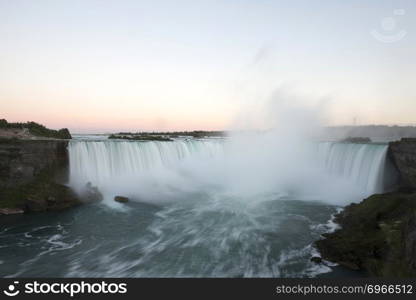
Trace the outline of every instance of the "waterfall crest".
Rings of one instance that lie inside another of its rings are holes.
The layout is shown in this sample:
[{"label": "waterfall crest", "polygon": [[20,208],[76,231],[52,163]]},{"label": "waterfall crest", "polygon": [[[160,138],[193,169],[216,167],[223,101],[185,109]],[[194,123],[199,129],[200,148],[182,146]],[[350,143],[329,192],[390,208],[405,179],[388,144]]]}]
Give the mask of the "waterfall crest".
[{"label": "waterfall crest", "polygon": [[[157,196],[163,186],[179,190],[184,186],[204,189],[203,186],[219,186],[232,191],[240,190],[242,195],[247,195],[250,191],[254,195],[274,190],[284,193],[295,190],[305,190],[304,195],[308,194],[318,200],[344,196],[345,200],[337,202],[356,201],[375,193],[383,192],[383,176],[387,150],[387,145],[379,144],[355,144],[331,142],[319,142],[313,149],[307,159],[297,157],[295,152],[291,157],[284,157],[292,154],[285,151],[279,153],[279,146],[267,150],[266,157],[261,150],[268,146],[253,142],[249,148],[227,148],[228,140],[218,139],[195,140],[189,139],[169,142],[153,141],[112,141],[108,140],[98,141],[71,141],[69,145],[70,169],[70,185],[77,189],[84,186],[88,182],[102,190],[107,190],[109,199],[114,197],[114,193],[124,193],[149,189],[153,186],[152,194]],[[357,196],[349,196],[345,193],[357,193]],[[159,172],[151,174],[155,169]],[[181,168],[185,162],[186,168]]]},{"label": "waterfall crest", "polygon": [[318,144],[318,152],[319,158],[324,167],[332,174],[336,176],[341,176],[350,180],[365,190],[367,195],[383,192],[383,180],[386,155],[388,146],[381,144],[358,144],[350,143],[328,142],[322,142]]},{"label": "waterfall crest", "polygon": [[85,183],[90,182],[95,185],[99,185],[109,179],[119,176],[132,175],[154,168],[172,166],[179,161],[185,158],[194,156],[200,159],[205,159],[216,156],[222,151],[222,142],[219,140],[177,140],[173,142],[148,141],[144,142],[136,141],[71,141],[69,145],[70,171],[70,180],[72,184],[86,185]]}]

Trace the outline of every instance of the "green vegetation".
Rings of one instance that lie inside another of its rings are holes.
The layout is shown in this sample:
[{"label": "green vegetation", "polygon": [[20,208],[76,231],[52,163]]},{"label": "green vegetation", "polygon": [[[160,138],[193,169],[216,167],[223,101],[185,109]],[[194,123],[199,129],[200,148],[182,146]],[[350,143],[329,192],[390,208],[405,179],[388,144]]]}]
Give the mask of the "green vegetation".
[{"label": "green vegetation", "polygon": [[337,215],[335,221],[340,224],[342,228],[332,233],[324,234],[325,239],[317,241],[316,245],[324,259],[338,263],[343,266],[357,270],[364,270],[373,276],[382,277],[416,277],[416,255],[415,251],[416,239],[414,233],[416,229],[416,194],[399,193],[376,194],[357,204],[352,204],[346,207],[341,213]]},{"label": "green vegetation", "polygon": [[3,188],[0,191],[0,208],[19,208],[25,211],[33,211],[58,210],[80,204],[79,200],[69,187],[54,182],[54,173],[52,169],[47,169],[38,174],[35,180],[29,183],[15,187]]},{"label": "green vegetation", "polygon": [[171,139],[166,137],[160,136],[155,136],[147,135],[143,136],[139,135],[133,135],[129,136],[125,135],[115,135],[113,134],[108,137],[110,139],[121,139],[128,140],[147,141],[174,141]]},{"label": "green vegetation", "polygon": [[26,192],[26,186],[23,187],[15,188],[4,189],[4,188],[0,190],[0,208],[24,208],[26,199],[25,200]]},{"label": "green vegetation", "polygon": [[121,132],[116,135],[124,135],[129,136],[127,135],[140,136],[166,136],[174,138],[176,137],[183,136],[189,136],[194,138],[215,137],[222,137],[226,136],[226,132],[222,131],[204,131],[198,130],[200,131],[184,131],[162,132],[138,132],[134,133],[130,132]]},{"label": "green vegetation", "polygon": [[72,139],[71,135],[68,129],[64,128],[65,129],[55,130],[49,129],[42,125],[35,122],[17,123],[10,123],[4,119],[0,119],[0,129],[28,129],[29,133],[35,136],[40,137],[44,137],[62,139]]},{"label": "green vegetation", "polygon": [[227,134],[223,131],[176,131],[172,132],[138,132],[134,133],[130,132],[121,132],[117,134],[113,134],[108,137],[110,139],[122,139],[126,140],[149,141],[174,141],[171,139],[183,136],[196,138],[215,137],[223,137]]}]

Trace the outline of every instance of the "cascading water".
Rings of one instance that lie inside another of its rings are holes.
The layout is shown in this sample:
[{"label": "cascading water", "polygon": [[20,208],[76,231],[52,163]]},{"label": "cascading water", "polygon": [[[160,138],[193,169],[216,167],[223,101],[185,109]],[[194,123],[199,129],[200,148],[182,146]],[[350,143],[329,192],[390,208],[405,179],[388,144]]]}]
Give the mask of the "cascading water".
[{"label": "cascading water", "polygon": [[70,179],[71,185],[78,188],[88,182],[100,186],[112,179],[122,176],[134,176],[148,170],[158,168],[168,168],[174,166],[177,162],[189,157],[196,157],[201,160],[216,156],[222,151],[222,140],[216,140],[207,141],[203,140],[177,140],[173,142],[145,141],[147,142],[129,141],[74,141],[69,144],[70,170]]},{"label": "cascading water", "polygon": [[335,176],[340,176],[352,181],[360,187],[364,189],[366,195],[383,192],[383,180],[386,157],[388,146],[381,144],[360,144],[350,143],[328,142],[320,142],[318,146],[319,159],[328,171]]},{"label": "cascading water", "polygon": [[[227,166],[214,160],[221,157],[224,162],[235,159],[238,153],[233,153],[226,146],[227,142],[221,139],[201,140],[188,139],[171,142],[147,141],[149,142],[111,141],[74,141],[69,144],[70,164],[70,181],[72,186],[78,189],[82,188],[88,181],[102,189],[106,189],[106,185],[112,185],[117,178],[137,178],[132,184],[138,188],[140,176],[145,176],[152,170],[173,170],[183,161],[193,159],[195,168],[201,168],[200,162],[212,160],[212,164],[203,165],[207,170],[198,170],[198,173],[207,173],[209,168],[215,163],[224,168],[232,168],[243,164],[252,157],[244,157],[235,163]],[[366,196],[383,191],[383,176],[387,146],[382,144],[360,144],[329,142],[319,142],[317,146],[317,153],[312,153],[308,158],[316,162],[315,167],[323,169],[318,175],[322,177],[325,172],[330,177],[339,179],[354,185],[362,192],[360,196]],[[244,172],[257,173],[259,177],[262,170],[252,169],[253,165],[249,165]],[[236,170],[231,176],[238,176],[242,170]],[[278,172],[274,175],[277,179],[285,175]],[[273,168],[273,161],[269,162],[268,167]],[[228,156],[224,157],[226,148],[228,151]],[[261,164],[255,161],[254,167]],[[274,166],[277,170],[282,164]],[[272,156],[265,158],[275,160]],[[307,163],[311,166],[315,164],[312,162]]]}]

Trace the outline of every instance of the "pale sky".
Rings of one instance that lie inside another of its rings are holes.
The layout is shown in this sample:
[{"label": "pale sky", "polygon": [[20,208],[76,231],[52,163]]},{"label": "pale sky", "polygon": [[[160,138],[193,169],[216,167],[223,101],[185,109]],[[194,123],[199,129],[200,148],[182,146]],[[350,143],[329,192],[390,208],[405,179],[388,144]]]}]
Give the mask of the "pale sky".
[{"label": "pale sky", "polygon": [[314,105],[324,99],[329,125],[348,124],[356,117],[360,124],[416,124],[416,1],[348,0],[309,1],[247,0],[142,1],[138,0],[67,0],[0,0],[0,117],[12,121],[36,121],[53,128],[69,127],[72,132],[99,132],[123,130],[162,130],[227,129],[241,113],[250,113],[252,105],[267,101],[275,91],[283,88],[303,97],[307,105]]}]

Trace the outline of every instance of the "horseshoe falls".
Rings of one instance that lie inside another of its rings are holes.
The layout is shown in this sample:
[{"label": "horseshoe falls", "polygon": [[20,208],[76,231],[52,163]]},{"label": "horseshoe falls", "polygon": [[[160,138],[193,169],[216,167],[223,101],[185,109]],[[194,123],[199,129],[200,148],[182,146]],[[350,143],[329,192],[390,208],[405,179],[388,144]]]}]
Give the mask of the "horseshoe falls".
[{"label": "horseshoe falls", "polygon": [[[127,181],[133,185],[126,191],[118,191],[123,194],[133,192],[135,187],[139,188],[142,180],[150,174],[157,172],[159,176],[164,172],[168,174],[185,172],[184,167],[189,167],[187,172],[194,174],[187,179],[191,182],[202,173],[208,174],[212,172],[212,168],[217,169],[223,167],[222,172],[235,177],[241,176],[240,172],[253,173],[254,176],[264,176],[263,170],[250,169],[242,170],[246,161],[254,158],[235,153],[227,145],[227,141],[220,139],[195,140],[191,139],[171,142],[152,141],[148,142],[113,141],[72,141],[69,146],[70,162],[70,184],[79,190],[88,182],[102,190],[108,190],[109,186],[119,184],[125,186]],[[312,153],[308,167],[316,167],[315,175],[338,184],[341,180],[347,185],[354,185],[356,190],[360,191],[362,196],[366,196],[383,191],[383,179],[386,156],[387,146],[382,144],[362,144],[331,142],[319,142],[317,146],[317,153]],[[276,184],[280,177],[285,177],[285,172],[276,172]],[[274,157],[270,155],[270,166],[273,166]],[[303,171],[305,166],[300,166],[297,176]],[[230,165],[226,166],[228,161],[235,161]],[[124,184],[119,182],[120,177],[124,180]],[[159,178],[159,183],[165,178]],[[224,185],[222,181],[217,185]],[[292,156],[287,159],[293,160]],[[277,150],[276,156],[280,154]],[[294,167],[298,167],[295,163]]]},{"label": "horseshoe falls", "polygon": [[[52,214],[29,214],[26,223],[10,229],[0,236],[3,244],[18,249],[3,257],[0,272],[2,276],[85,277],[314,277],[327,276],[336,277],[355,276],[352,272],[331,264],[315,264],[309,260],[319,254],[312,245],[323,233],[334,230],[333,215],[345,205],[382,190],[387,146],[382,144],[353,144],[329,142],[313,143],[285,142],[270,136],[245,139],[179,139],[171,142],[153,141],[97,140],[74,140],[69,143],[70,167],[69,185],[81,195],[87,184],[96,187],[103,196],[103,201],[85,205],[63,212],[58,219]],[[130,201],[122,204],[114,201],[115,196],[127,196]],[[42,268],[46,263],[51,267]]]}]

